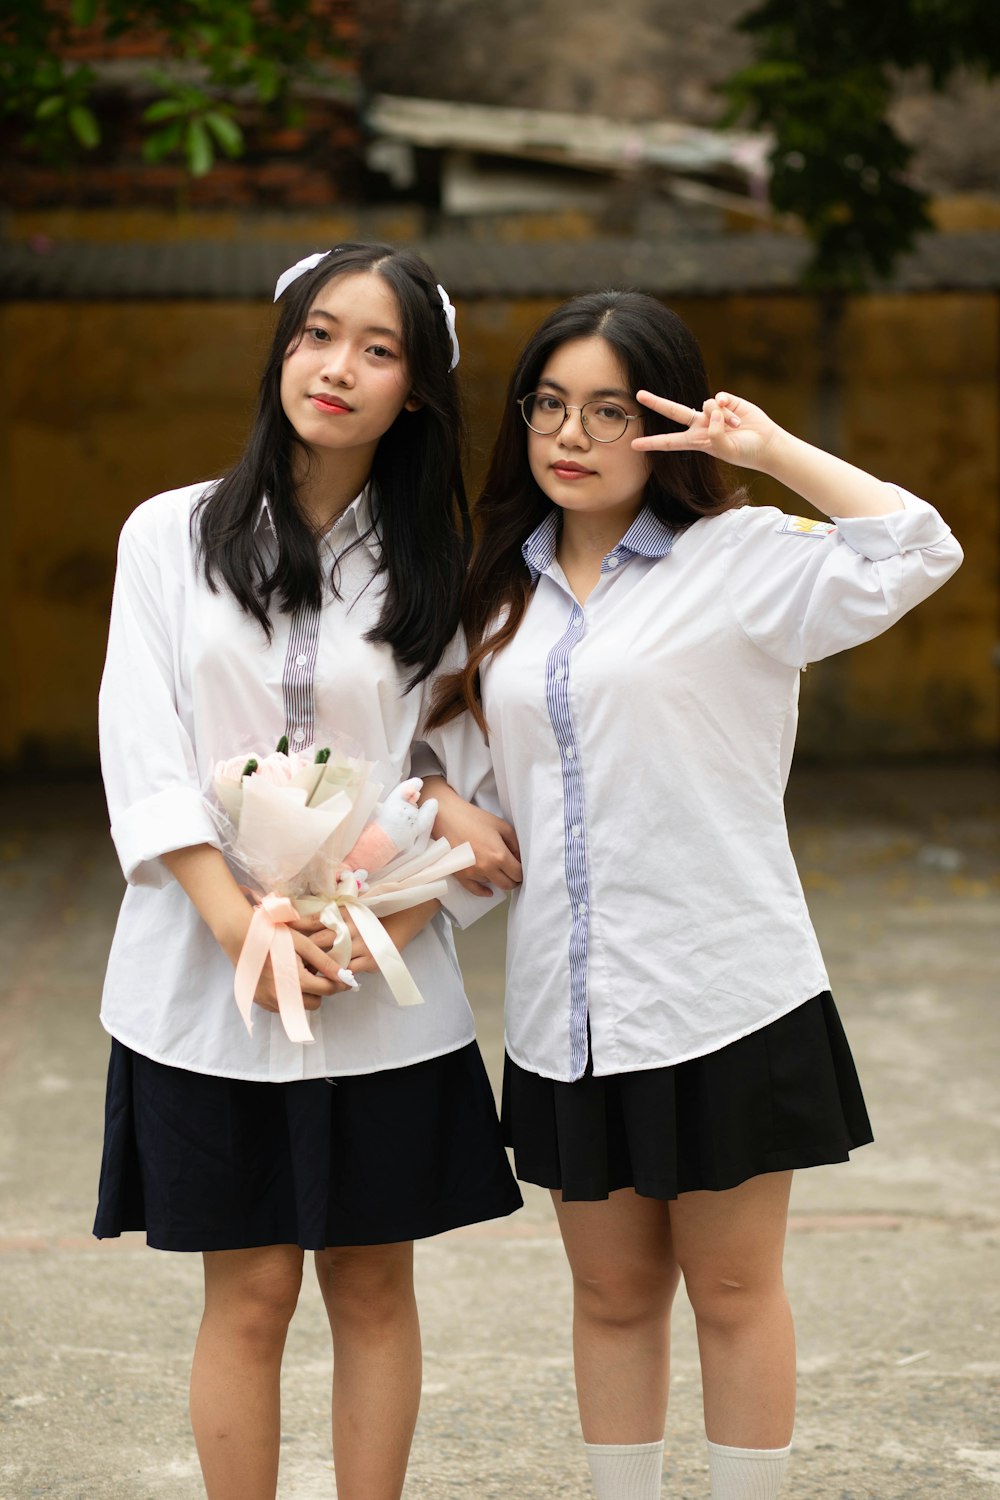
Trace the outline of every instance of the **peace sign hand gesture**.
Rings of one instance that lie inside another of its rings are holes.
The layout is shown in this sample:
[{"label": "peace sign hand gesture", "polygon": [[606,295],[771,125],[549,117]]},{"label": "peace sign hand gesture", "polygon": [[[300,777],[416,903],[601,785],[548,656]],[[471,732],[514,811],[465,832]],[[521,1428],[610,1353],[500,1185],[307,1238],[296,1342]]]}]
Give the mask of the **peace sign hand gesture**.
[{"label": "peace sign hand gesture", "polygon": [[638,402],[672,421],[686,425],[686,431],[643,436],[633,440],[631,446],[639,452],[703,451],[728,464],[767,471],[769,454],[784,431],[756,405],[729,393],[721,392],[705,401],[700,410],[641,389],[635,394]]}]

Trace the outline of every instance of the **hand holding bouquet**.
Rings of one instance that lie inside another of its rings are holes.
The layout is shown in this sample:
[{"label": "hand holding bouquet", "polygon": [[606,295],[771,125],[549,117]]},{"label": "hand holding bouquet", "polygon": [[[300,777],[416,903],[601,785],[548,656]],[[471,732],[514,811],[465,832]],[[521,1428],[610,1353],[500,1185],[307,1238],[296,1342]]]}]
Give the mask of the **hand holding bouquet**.
[{"label": "hand holding bouquet", "polygon": [[431,830],[437,809],[433,799],[418,807],[420,779],[403,782],[381,800],[384,787],[372,778],[373,765],[346,746],[290,754],[284,737],[272,755],[245,754],[217,764],[213,780],[226,855],[256,889],[254,916],[237,965],[234,992],[241,1015],[251,1031],[253,995],[263,966],[270,957],[282,1023],[290,1040],[306,1044],[314,1041],[302,999],[297,961],[287,925],[314,914],[335,935],[330,954],[341,967],[341,980],[357,987],[348,967],[353,942],[344,914],[348,912],[399,1005],[421,1004],[424,1000],[379,918],[445,895],[445,878],[475,862],[468,843],[452,848],[445,839],[432,839]]}]

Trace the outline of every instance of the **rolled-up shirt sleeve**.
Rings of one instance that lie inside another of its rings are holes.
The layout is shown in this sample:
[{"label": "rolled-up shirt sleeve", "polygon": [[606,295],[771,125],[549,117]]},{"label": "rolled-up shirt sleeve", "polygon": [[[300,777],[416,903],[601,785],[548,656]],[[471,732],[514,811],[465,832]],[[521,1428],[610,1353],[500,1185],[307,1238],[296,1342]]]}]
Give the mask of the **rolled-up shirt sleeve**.
[{"label": "rolled-up shirt sleeve", "polygon": [[964,553],[940,514],[924,501],[897,488],[903,507],[880,516],[832,518],[830,524],[809,522],[768,507],[747,507],[734,534],[726,575],[729,598],[741,628],[760,649],[785,665],[801,667],[876,637],[943,584],[960,565]]},{"label": "rolled-up shirt sleeve", "polygon": [[160,887],[171,877],[159,857],[168,851],[204,843],[220,846],[217,830],[205,802],[191,738],[177,710],[174,677],[179,621],[172,621],[164,597],[163,561],[141,507],[124,526],[120,540],[106,660],[99,697],[100,752],[113,840],[125,877],[132,884]]}]

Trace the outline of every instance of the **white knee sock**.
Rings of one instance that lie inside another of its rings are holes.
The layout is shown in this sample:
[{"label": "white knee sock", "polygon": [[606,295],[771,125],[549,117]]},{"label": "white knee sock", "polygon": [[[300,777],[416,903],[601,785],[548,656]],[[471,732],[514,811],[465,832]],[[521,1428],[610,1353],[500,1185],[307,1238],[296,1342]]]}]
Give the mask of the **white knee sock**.
[{"label": "white knee sock", "polygon": [[707,1441],[712,1500],[775,1500],[780,1491],[790,1446],[778,1449],[750,1449],[724,1446]]},{"label": "white knee sock", "polygon": [[661,1478],[664,1443],[660,1442],[634,1445],[600,1444],[584,1443],[597,1500],[661,1500]]}]

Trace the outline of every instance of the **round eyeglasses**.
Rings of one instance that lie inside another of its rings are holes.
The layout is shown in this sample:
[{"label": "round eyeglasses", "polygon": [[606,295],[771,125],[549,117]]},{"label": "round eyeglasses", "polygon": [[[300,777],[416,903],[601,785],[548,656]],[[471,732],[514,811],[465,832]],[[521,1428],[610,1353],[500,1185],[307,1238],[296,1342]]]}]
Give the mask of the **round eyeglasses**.
[{"label": "round eyeglasses", "polygon": [[571,411],[579,411],[583,428],[592,439],[600,443],[611,443],[621,438],[628,429],[629,423],[640,419],[641,413],[628,413],[618,405],[601,400],[592,400],[579,407],[570,406],[559,398],[547,393],[533,392],[517,401],[525,422],[531,430],[541,435],[553,435],[561,429]]}]

